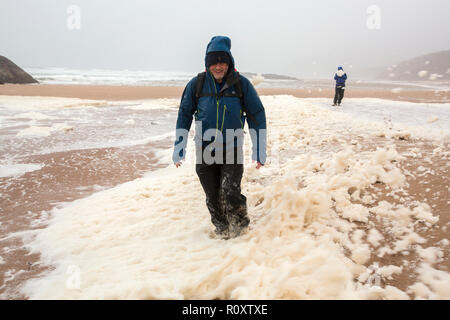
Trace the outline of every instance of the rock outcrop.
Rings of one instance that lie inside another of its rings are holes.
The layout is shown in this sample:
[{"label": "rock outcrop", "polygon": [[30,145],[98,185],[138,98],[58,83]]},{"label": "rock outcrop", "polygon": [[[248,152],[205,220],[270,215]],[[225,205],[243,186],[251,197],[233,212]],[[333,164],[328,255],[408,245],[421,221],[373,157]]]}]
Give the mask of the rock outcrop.
[{"label": "rock outcrop", "polygon": [[10,60],[4,56],[0,56],[0,84],[9,83],[17,84],[21,84],[38,83],[38,81]]}]

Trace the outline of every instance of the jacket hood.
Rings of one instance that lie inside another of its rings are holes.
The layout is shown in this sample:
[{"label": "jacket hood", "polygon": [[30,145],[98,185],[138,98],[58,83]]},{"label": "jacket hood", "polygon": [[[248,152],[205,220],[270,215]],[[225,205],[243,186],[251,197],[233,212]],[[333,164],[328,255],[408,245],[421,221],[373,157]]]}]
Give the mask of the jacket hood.
[{"label": "jacket hood", "polygon": [[226,52],[229,56],[231,61],[231,65],[229,66],[229,70],[233,70],[235,66],[234,59],[231,53],[231,39],[225,36],[214,36],[210,41],[207,46],[205,56],[205,68],[206,66],[206,57],[208,53],[221,51]]}]

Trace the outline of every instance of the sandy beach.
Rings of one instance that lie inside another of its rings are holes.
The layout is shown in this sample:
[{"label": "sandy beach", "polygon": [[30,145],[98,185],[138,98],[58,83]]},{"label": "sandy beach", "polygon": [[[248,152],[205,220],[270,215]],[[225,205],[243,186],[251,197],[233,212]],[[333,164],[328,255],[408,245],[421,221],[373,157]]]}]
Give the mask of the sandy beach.
[{"label": "sandy beach", "polygon": [[[51,85],[47,84],[27,85],[23,85],[6,84],[0,86],[0,95],[23,96],[40,96],[65,97],[85,99],[108,100],[114,101],[121,100],[171,98],[175,98],[179,99],[183,91],[183,87],[129,86],[99,85]],[[352,89],[350,86],[345,93],[345,97],[350,98],[376,98],[402,101],[432,103],[440,103],[450,101],[450,91],[438,90],[415,90],[411,89],[399,90],[386,90],[376,89],[372,90],[358,89]],[[301,98],[334,98],[334,88],[289,89],[280,88],[257,88],[259,95],[290,95]]]},{"label": "sandy beach", "polygon": [[[77,150],[25,157],[24,162],[35,162],[44,164],[44,168],[38,171],[26,173],[18,179],[13,180],[6,178],[0,178],[0,188],[2,195],[0,202],[2,213],[0,217],[0,223],[3,236],[9,233],[41,228],[39,221],[46,218],[48,212],[59,203],[68,202],[83,198],[97,192],[140,177],[147,171],[162,168],[156,162],[151,150],[155,150],[158,146],[151,143],[135,147],[125,148],[105,148],[99,149]],[[2,240],[3,256],[3,264],[0,264],[0,294],[3,298],[26,299],[24,295],[16,290],[24,281],[51,269],[51,266],[42,266],[38,263],[40,258],[38,254],[31,254],[23,246],[23,242],[16,238]],[[7,291],[7,296],[1,295]]]},{"label": "sandy beach", "polygon": [[[391,123],[381,123],[375,129],[364,122],[349,124],[348,116],[325,107],[305,98],[333,98],[333,89],[257,89],[265,104],[270,126],[280,138],[278,145],[279,167],[269,164],[262,175],[248,165],[245,178],[253,229],[248,235],[227,245],[206,238],[209,223],[197,180],[189,162],[179,172],[158,158],[159,150],[170,149],[172,138],[130,146],[75,149],[67,151],[30,154],[19,159],[21,163],[41,163],[43,168],[15,177],[1,177],[1,209],[0,296],[4,299],[53,298],[122,298],[155,299],[162,298],[227,299],[260,297],[281,299],[326,298],[336,299],[361,297],[375,299],[435,298],[448,299],[449,245],[450,212],[448,137],[432,138],[415,131],[394,130]],[[63,97],[115,102],[152,99],[170,99],[170,108],[158,110],[162,115],[166,111],[174,116],[183,87],[31,85],[0,85],[0,97]],[[394,92],[387,90],[347,90],[343,105],[353,98],[370,98],[423,103],[449,103],[449,91],[413,90]],[[85,291],[65,289],[63,267],[53,265],[57,256],[86,271]],[[200,238],[222,248],[226,263],[203,279],[194,270],[208,271],[200,266],[204,262],[218,258],[204,248],[205,242],[198,244]],[[160,266],[156,261],[159,253],[147,248],[160,246],[181,249],[168,252],[182,271],[171,280],[164,275],[172,269],[162,257]],[[101,271],[112,276],[115,267],[125,269],[119,260],[130,260],[128,279],[116,275],[109,281],[116,281],[118,291],[114,291],[101,276]],[[137,216],[121,220],[107,219],[95,232],[90,230],[103,219],[98,210],[88,208],[101,208],[111,216],[133,211]],[[183,205],[173,190],[184,185],[193,192],[182,197],[191,205],[196,216],[184,215]],[[193,255],[198,258],[199,265],[191,265],[181,257],[184,248],[180,241],[194,243]],[[246,283],[243,278],[260,271],[260,281],[271,293],[257,289],[260,285]],[[51,229],[47,229],[52,210],[59,207],[71,222],[50,220]],[[183,228],[172,225],[166,232],[155,216],[163,212],[173,224],[183,224]],[[280,265],[284,265],[286,283],[275,284],[272,273],[281,272]],[[80,209],[63,209],[64,205],[81,198]],[[135,107],[134,119],[152,111]],[[126,279],[139,282],[141,287],[136,290],[127,286]],[[324,291],[315,290],[314,286],[323,287],[327,277],[332,286]],[[182,280],[190,271],[196,279],[195,284]],[[297,112],[292,119],[281,111],[286,107]],[[134,181],[138,182],[115,192],[115,186]],[[61,131],[60,135],[77,134],[76,128]],[[268,251],[254,256],[249,253],[265,247]],[[377,179],[367,178],[371,170],[377,170]],[[322,201],[331,205],[326,210],[315,202]],[[269,247],[275,240],[288,246]],[[25,236],[8,237],[12,233],[25,232]],[[142,178],[148,172],[155,172],[156,177]],[[238,249],[250,254],[248,259],[238,253]],[[348,288],[348,283],[357,283],[353,292]],[[201,222],[191,230],[193,218]],[[55,249],[47,246],[47,241],[55,241]],[[181,282],[179,291],[170,282]],[[93,258],[96,251],[106,260]],[[279,190],[292,184],[295,190]],[[94,196],[105,189],[104,198]],[[360,164],[366,166],[367,171],[356,169]],[[105,203],[113,203],[118,207],[111,209]],[[113,240],[121,237],[124,246]],[[91,288],[103,288],[101,294]],[[161,198],[170,200],[171,208]],[[299,205],[299,212],[289,211]],[[86,262],[84,257],[91,257],[92,263]],[[1,134],[12,134],[9,128]],[[328,190],[320,183],[327,181]],[[204,256],[196,256],[204,249]],[[147,283],[145,277],[154,279]],[[179,233],[178,239],[171,232]]]}]

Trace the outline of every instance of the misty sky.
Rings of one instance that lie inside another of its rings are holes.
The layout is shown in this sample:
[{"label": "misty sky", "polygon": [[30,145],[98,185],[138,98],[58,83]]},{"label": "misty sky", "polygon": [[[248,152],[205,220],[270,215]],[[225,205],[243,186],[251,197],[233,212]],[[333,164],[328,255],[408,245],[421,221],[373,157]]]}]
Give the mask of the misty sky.
[{"label": "misty sky", "polygon": [[[285,74],[300,77],[326,77],[334,72],[338,65],[343,65],[348,73],[361,74],[372,68],[385,66],[423,54],[450,49],[450,0],[330,0],[298,1],[196,0],[7,0],[0,0],[0,53],[23,67],[61,67],[87,69],[114,69],[201,72],[204,68],[204,55],[206,46],[212,35],[228,35],[232,41],[232,50],[238,71]],[[70,5],[77,5],[80,10],[80,29],[70,29],[66,23],[74,16],[66,12]],[[380,19],[376,20],[373,11],[367,14],[367,8],[375,4],[380,11]],[[367,26],[368,18],[370,22],[371,29]]]}]

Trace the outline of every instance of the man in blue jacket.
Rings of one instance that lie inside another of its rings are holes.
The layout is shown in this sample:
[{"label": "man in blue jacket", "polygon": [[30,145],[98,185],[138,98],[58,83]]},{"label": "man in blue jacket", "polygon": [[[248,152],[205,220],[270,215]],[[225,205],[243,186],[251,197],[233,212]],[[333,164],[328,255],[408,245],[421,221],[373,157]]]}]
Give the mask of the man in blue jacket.
[{"label": "man in blue jacket", "polygon": [[214,36],[207,46],[205,60],[206,71],[193,78],[187,85],[183,93],[179,109],[176,127],[177,131],[174,146],[173,161],[176,167],[180,166],[185,157],[188,134],[194,117],[195,117],[196,172],[206,196],[206,204],[211,216],[211,220],[215,228],[215,235],[223,239],[227,239],[239,236],[245,232],[250,222],[247,212],[246,197],[241,194],[241,181],[243,173],[243,149],[244,125],[247,120],[253,146],[252,151],[252,159],[257,162],[256,166],[258,170],[266,161],[266,122],[265,111],[256,91],[250,81],[235,71],[234,59],[231,53],[231,40],[224,36]]},{"label": "man in blue jacket", "polygon": [[336,80],[336,84],[334,101],[333,106],[340,105],[344,95],[345,86],[345,82],[347,78],[346,74],[341,66],[339,66],[337,72],[335,73],[334,80]]}]

